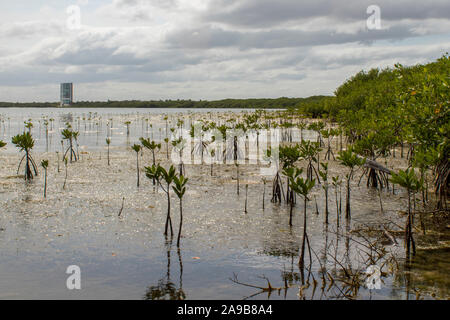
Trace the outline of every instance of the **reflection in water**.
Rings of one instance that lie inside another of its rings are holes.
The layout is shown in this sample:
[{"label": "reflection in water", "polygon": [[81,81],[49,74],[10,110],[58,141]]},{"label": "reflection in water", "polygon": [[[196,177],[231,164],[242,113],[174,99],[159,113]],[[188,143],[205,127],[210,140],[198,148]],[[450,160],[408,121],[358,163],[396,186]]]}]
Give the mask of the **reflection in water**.
[{"label": "reflection in water", "polygon": [[179,283],[178,287],[171,281],[171,277],[170,273],[171,269],[171,257],[172,241],[166,241],[167,261],[167,270],[166,274],[163,278],[159,280],[157,285],[148,287],[144,297],[145,300],[184,300],[186,297],[186,295],[182,288],[182,284],[183,268],[181,252],[180,248],[177,249],[178,260],[179,264]]},{"label": "reflection in water", "polygon": [[[65,108],[42,118],[43,110],[34,109],[32,134],[36,139],[35,151],[39,157],[48,158],[54,166],[50,174],[52,180],[49,200],[42,200],[41,178],[23,187],[23,180],[11,175],[16,172],[20,155],[12,144],[1,151],[0,194],[2,213],[0,217],[1,285],[2,291],[16,293],[24,298],[35,297],[31,292],[40,292],[41,297],[50,298],[59,297],[52,285],[41,280],[40,274],[48,274],[49,278],[58,272],[59,265],[55,262],[64,261],[76,251],[80,263],[93,260],[92,248],[102,252],[113,245],[115,251],[123,253],[114,258],[122,269],[144,265],[153,270],[154,264],[167,264],[167,274],[152,275],[150,288],[142,288],[142,280],[149,281],[147,270],[139,268],[136,273],[123,272],[121,276],[133,288],[133,297],[151,299],[184,299],[181,251],[177,257],[171,256],[171,247],[161,250],[160,246],[148,246],[154,240],[150,235],[159,233],[161,202],[167,200],[157,192],[150,198],[135,190],[135,182],[128,177],[135,173],[135,166],[129,166],[129,150],[124,147],[141,137],[164,138],[168,127],[173,127],[179,116],[174,113],[167,122],[161,120],[163,111],[153,115],[140,113],[136,110],[111,114],[116,110],[103,110],[98,114],[73,109],[72,118],[58,114],[67,113]],[[245,282],[257,273],[266,275],[255,291],[265,292],[270,299],[311,299],[364,298],[373,293],[373,298],[406,298],[414,299],[418,288],[423,298],[427,292],[446,297],[450,284],[448,278],[448,252],[436,252],[436,259],[430,260],[431,253],[425,254],[420,262],[419,250],[408,272],[400,262],[400,269],[392,277],[389,265],[377,260],[381,249],[375,248],[358,234],[360,228],[346,229],[344,216],[339,227],[335,217],[331,217],[328,231],[323,226],[322,216],[310,215],[308,230],[311,252],[306,251],[304,275],[298,267],[303,213],[301,206],[294,211],[292,228],[288,227],[288,207],[283,205],[266,206],[264,212],[260,212],[261,196],[249,197],[249,215],[243,216],[241,206],[236,200],[232,173],[226,165],[216,169],[223,177],[208,178],[204,173],[204,166],[192,166],[187,168],[193,185],[187,211],[195,213],[189,218],[187,238],[189,248],[205,258],[203,268],[188,275],[193,281],[184,284],[191,298],[211,298],[211,291],[219,298],[231,299],[254,293],[252,288],[235,286],[228,292],[230,272],[239,272],[240,280]],[[373,209],[372,197],[365,188],[359,190],[355,185],[354,194],[357,198],[352,219],[353,224],[368,223],[371,230],[361,231],[368,240],[386,242],[383,230],[377,227],[389,216],[377,216],[378,210]],[[72,121],[72,127],[80,132],[80,153],[83,161],[73,165],[70,188],[61,193],[65,170],[55,170],[61,161],[60,129],[65,127],[65,121]],[[373,264],[383,267],[384,292],[357,290],[357,285],[364,285],[366,267]],[[10,136],[23,131],[22,113],[28,115],[28,111],[20,110],[12,121],[8,120],[0,134],[1,140],[10,141]],[[251,166],[241,169],[248,183],[263,188],[255,168]],[[107,151],[105,137],[112,137],[111,151],[114,157],[112,165],[105,169],[106,161],[98,161]],[[115,224],[124,194],[130,207],[119,227]],[[106,294],[96,292],[95,297],[121,298],[126,288],[117,286]],[[386,197],[386,208],[402,209],[399,197]],[[386,250],[401,258],[404,254],[402,246],[386,245]],[[95,254],[95,263],[110,264],[109,256]],[[36,281],[37,290],[27,290],[30,277]],[[318,189],[313,191],[320,206],[323,193]],[[393,226],[389,228],[398,238],[402,227]],[[190,128],[190,121],[203,117],[199,115],[186,118],[186,127]],[[48,121],[48,135],[45,126],[37,126],[39,119]],[[205,270],[217,272],[217,277],[205,277]],[[341,203],[339,191],[336,197],[337,217]],[[158,158],[166,164],[166,153],[161,151]],[[207,192],[211,201],[205,204],[202,195]],[[340,174],[340,167],[330,166],[334,174]],[[129,135],[126,130],[125,121],[131,121]],[[216,120],[223,123],[229,116],[221,118],[219,114]],[[314,212],[313,201],[307,211]],[[104,274],[98,274],[96,279],[103,280]],[[392,215],[391,219],[403,221],[403,217],[397,218]],[[394,271],[399,265],[392,261]],[[150,161],[145,154],[143,163]],[[264,292],[258,298],[267,298]],[[48,149],[49,154],[39,153]],[[94,179],[101,174],[101,181]],[[156,252],[158,257],[150,259]]]},{"label": "reflection in water", "polygon": [[[237,284],[256,289],[255,293],[243,299],[251,299],[267,292],[267,299],[271,299],[271,294],[276,293],[285,299],[289,298],[288,290],[298,290],[297,297],[302,300],[311,299],[359,299],[364,298],[371,299],[375,296],[383,297],[384,293],[377,292],[367,287],[367,281],[373,277],[373,273],[368,273],[371,266],[380,266],[380,279],[382,283],[391,276],[397,277],[397,282],[402,281],[401,285],[406,291],[406,298],[419,298],[416,284],[412,285],[411,266],[405,266],[405,270],[400,270],[398,262],[394,255],[389,255],[382,245],[367,238],[356,229],[352,230],[349,223],[343,228],[338,228],[336,232],[325,224],[323,230],[323,246],[320,252],[316,252],[312,245],[307,253],[309,258],[303,267],[293,262],[298,260],[299,252],[288,255],[285,242],[283,250],[275,250],[271,246],[264,251],[273,255],[278,254],[282,259],[289,260],[289,267],[285,266],[281,273],[282,287],[274,287],[271,283],[272,279],[263,276],[259,277],[267,282],[267,286],[260,286],[238,280],[236,273],[231,281]],[[341,237],[345,239],[344,246],[339,247],[339,243]],[[330,242],[330,234],[335,234],[336,238]],[[395,297],[396,292],[390,294]],[[316,293],[320,290],[320,296]]]},{"label": "reflection in water", "polygon": [[421,299],[427,296],[436,297],[448,297],[449,293],[450,281],[448,275],[450,271],[450,248],[439,248],[437,249],[417,250],[416,255],[410,260],[406,259],[402,259],[399,268],[395,274],[393,281],[395,286],[399,288],[404,288],[400,295],[393,292],[392,297],[395,293],[395,298],[404,299]]}]

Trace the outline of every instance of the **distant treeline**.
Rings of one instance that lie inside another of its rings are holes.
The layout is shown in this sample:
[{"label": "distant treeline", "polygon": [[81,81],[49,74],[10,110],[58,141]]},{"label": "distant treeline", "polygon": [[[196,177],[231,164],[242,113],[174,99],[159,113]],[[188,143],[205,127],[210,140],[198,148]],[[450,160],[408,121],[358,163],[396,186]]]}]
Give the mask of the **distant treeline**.
[{"label": "distant treeline", "polygon": [[58,107],[59,103],[44,102],[42,103],[35,102],[31,103],[20,103],[4,102],[0,102],[0,108],[51,108]]},{"label": "distant treeline", "polygon": [[[270,109],[295,108],[303,104],[315,103],[327,98],[326,96],[314,96],[306,98],[288,98],[284,97],[275,99],[228,99],[212,101],[200,100],[201,101],[187,100],[168,100],[146,101],[130,100],[132,101],[80,101],[75,103],[70,107],[79,108],[239,108]],[[39,108],[58,107],[60,103],[36,103],[18,103],[0,102],[0,107],[32,107]]]}]

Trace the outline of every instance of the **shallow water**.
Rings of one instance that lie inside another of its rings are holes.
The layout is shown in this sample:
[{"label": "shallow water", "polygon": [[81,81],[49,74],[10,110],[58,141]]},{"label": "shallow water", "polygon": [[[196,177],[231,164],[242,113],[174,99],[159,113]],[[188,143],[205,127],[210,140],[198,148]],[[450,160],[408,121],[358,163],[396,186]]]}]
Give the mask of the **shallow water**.
[{"label": "shallow water", "polygon": [[[55,152],[61,149],[61,132],[69,122],[73,129],[80,132],[79,144],[84,151],[94,151],[104,148],[106,136],[111,138],[111,146],[124,146],[138,141],[139,137],[149,138],[158,142],[162,142],[166,136],[166,129],[170,137],[170,127],[175,127],[178,118],[184,119],[186,128],[200,116],[207,120],[215,118],[219,124],[224,122],[218,115],[226,116],[230,114],[252,112],[252,109],[198,109],[128,108],[122,109],[116,108],[0,108],[0,140],[10,141],[11,137],[24,131],[26,123],[30,121],[34,124],[31,131],[35,140],[35,152]],[[9,145],[6,152],[15,151],[13,147]],[[125,122],[131,122],[128,126]]]},{"label": "shallow water", "polygon": [[[368,265],[364,238],[356,232],[361,226],[375,226],[389,219],[402,226],[405,219],[396,212],[405,209],[404,193],[394,195],[383,192],[384,215],[380,213],[378,195],[354,181],[352,187],[352,218],[349,231],[342,220],[340,229],[336,227],[334,189],[330,189],[330,222],[327,230],[324,225],[324,191],[317,185],[307,206],[308,232],[313,254],[309,287],[303,287],[298,262],[303,226],[303,201],[298,197],[292,228],[288,226],[289,206],[270,203],[271,183],[267,182],[264,211],[262,207],[263,184],[256,165],[241,165],[240,196],[236,194],[235,165],[214,165],[214,176],[210,177],[210,167],[206,165],[187,165],[188,190],[183,201],[184,224],[180,251],[176,247],[176,238],[171,245],[166,242],[163,234],[167,203],[166,195],[153,187],[152,182],[141,173],[141,187],[136,187],[136,154],[127,149],[126,128],[122,126],[111,150],[111,165],[107,167],[105,147],[95,147],[96,134],[87,134],[80,140],[81,160],[68,165],[67,185],[63,191],[65,173],[63,164],[58,173],[56,153],[60,145],[54,144],[45,152],[46,144],[39,140],[34,155],[38,163],[45,158],[49,160],[47,200],[43,198],[43,172],[29,185],[15,171],[21,155],[10,145],[0,153],[0,298],[77,299],[135,299],[156,298],[162,295],[190,299],[242,299],[248,297],[255,299],[343,299],[344,285],[337,280],[333,285],[328,279],[323,290],[321,276],[324,267],[336,280],[342,271],[339,263],[364,272]],[[449,250],[419,251],[414,263],[406,270],[403,261],[404,251],[400,234],[397,246],[386,244],[387,255],[378,264],[393,255],[399,264],[399,268],[389,273],[387,265],[383,270],[381,289],[369,290],[362,286],[353,298],[362,299],[448,298]],[[66,267],[77,264],[81,270],[81,290],[67,290],[66,285]],[[134,110],[126,110],[126,114],[116,110],[104,110],[103,118],[113,118],[113,124],[137,116]],[[259,290],[232,282],[235,273],[239,282],[265,287],[268,279],[273,287],[283,289],[258,294]],[[179,200],[172,196],[172,216],[175,234],[178,230]],[[344,175],[345,169],[331,161],[330,175]],[[137,123],[128,139],[134,144],[140,135],[141,124]],[[165,123],[161,114],[155,113],[154,128],[165,128]],[[16,120],[9,132],[7,123],[3,135],[8,136],[20,128],[21,120]],[[151,164],[150,153],[140,157],[141,166]],[[169,166],[162,149],[158,154],[158,161]],[[245,190],[248,183],[248,212],[244,213]],[[105,122],[99,135],[102,142],[106,136]],[[53,141],[60,141],[59,133],[54,132]],[[32,130],[34,137],[39,135],[36,125]],[[312,276],[319,282],[313,289]],[[31,114],[40,117],[44,110]],[[320,214],[316,214],[315,196]],[[125,196],[122,214],[118,216]],[[1,110],[3,115],[12,110]]]}]

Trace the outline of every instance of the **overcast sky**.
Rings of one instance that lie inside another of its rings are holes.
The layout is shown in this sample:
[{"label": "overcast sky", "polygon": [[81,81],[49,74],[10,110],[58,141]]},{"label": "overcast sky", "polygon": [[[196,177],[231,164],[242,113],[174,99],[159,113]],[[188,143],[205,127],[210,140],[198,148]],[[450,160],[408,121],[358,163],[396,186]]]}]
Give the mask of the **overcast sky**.
[{"label": "overcast sky", "polygon": [[[390,66],[398,62],[408,65],[435,60],[450,49],[450,1],[446,0],[370,0],[304,0],[66,0],[1,0],[0,5],[0,101],[59,101],[59,82],[73,82],[75,86],[75,100],[176,99],[196,99],[302,97],[321,94],[330,95],[345,80],[361,69]],[[381,12],[381,29],[367,28],[368,5],[378,5]],[[80,9],[81,25],[77,30],[75,11],[67,12],[67,8],[74,5]]]}]

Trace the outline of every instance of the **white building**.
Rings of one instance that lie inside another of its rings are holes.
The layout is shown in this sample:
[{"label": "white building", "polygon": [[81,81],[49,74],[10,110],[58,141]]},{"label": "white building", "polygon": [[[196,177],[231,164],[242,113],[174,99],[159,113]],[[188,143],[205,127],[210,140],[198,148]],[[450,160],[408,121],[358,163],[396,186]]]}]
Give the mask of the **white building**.
[{"label": "white building", "polygon": [[61,83],[60,90],[60,105],[63,106],[71,105],[73,102],[73,83]]}]

